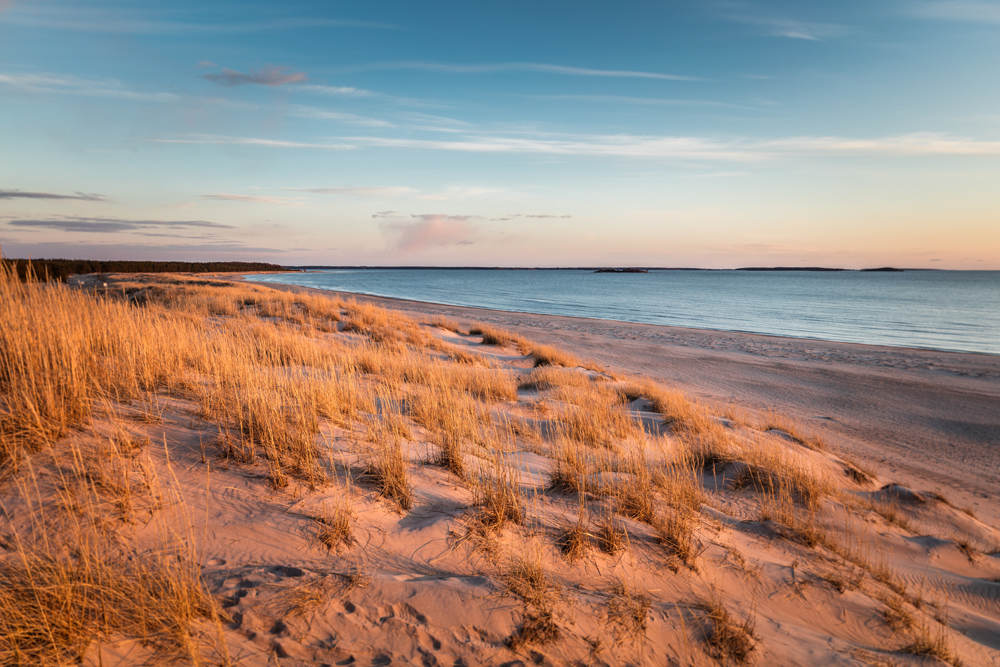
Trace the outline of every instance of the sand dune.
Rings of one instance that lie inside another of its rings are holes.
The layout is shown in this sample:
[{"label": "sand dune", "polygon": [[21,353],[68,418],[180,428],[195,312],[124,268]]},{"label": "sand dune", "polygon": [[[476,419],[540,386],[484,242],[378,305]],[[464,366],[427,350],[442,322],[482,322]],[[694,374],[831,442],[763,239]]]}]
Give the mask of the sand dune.
[{"label": "sand dune", "polygon": [[[974,378],[978,358],[575,320],[398,303],[412,320],[353,301],[178,278],[120,276],[115,299],[64,293],[59,308],[80,308],[76,328],[97,333],[112,320],[129,334],[83,349],[140,359],[90,387],[91,414],[36,445],[11,434],[22,415],[6,407],[0,606],[0,657],[13,665],[72,661],[76,650],[89,665],[189,663],[250,665],[713,664],[850,665],[1000,664],[1000,534],[989,459],[974,460],[990,443],[973,425],[995,423],[995,365],[988,357]],[[190,614],[135,625],[127,604],[78,572],[83,553],[100,567],[150,567],[135,595],[145,595],[160,575]],[[93,588],[61,589],[60,606],[32,607],[45,583],[30,578],[45,563],[60,563]],[[28,620],[46,629],[66,610],[78,610],[82,623],[74,641],[46,640],[24,631]],[[3,307],[24,299],[40,308],[45,297],[4,286]],[[485,344],[503,334],[468,326],[473,317],[511,332],[504,344]],[[557,354],[536,344],[559,344],[564,365],[535,365]],[[144,374],[144,389],[126,397],[128,374]],[[139,333],[184,352],[174,359],[164,345],[140,346]],[[34,349],[46,348],[56,329],[36,334]],[[931,441],[952,447],[923,452]],[[81,603],[96,594],[104,606]]]}]

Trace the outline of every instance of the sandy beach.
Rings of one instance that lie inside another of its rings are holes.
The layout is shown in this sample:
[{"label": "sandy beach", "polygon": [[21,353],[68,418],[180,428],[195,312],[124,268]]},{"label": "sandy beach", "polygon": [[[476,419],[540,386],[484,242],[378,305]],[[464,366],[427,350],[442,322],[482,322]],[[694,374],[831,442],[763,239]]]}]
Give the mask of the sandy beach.
[{"label": "sandy beach", "polygon": [[71,286],[22,285],[1,274],[0,365],[0,663],[18,665],[522,665],[807,665],[902,666],[1000,664],[1000,531],[997,527],[996,358],[448,307],[235,281],[233,276],[122,274]]},{"label": "sandy beach", "polygon": [[[539,342],[567,347],[579,356],[620,372],[640,374],[674,385],[700,399],[717,405],[734,405],[753,410],[779,409],[811,428],[850,455],[878,466],[906,485],[942,489],[997,523],[1000,518],[1000,357],[682,328],[601,320],[476,309],[343,293],[332,293],[419,315],[440,315],[470,322],[483,322],[516,330]],[[310,288],[270,284],[271,288],[323,293]]]}]

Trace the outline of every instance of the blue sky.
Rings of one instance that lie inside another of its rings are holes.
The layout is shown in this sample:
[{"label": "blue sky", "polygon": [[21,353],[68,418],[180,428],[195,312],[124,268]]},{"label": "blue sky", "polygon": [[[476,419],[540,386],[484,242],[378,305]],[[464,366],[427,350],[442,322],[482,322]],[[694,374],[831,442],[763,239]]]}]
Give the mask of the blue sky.
[{"label": "blue sky", "polygon": [[730,267],[757,265],[901,266],[1000,270],[1000,2],[644,2],[596,3],[340,2],[336,3],[80,2],[0,0],[0,243],[6,256],[178,259],[253,259],[287,264],[552,266],[631,265]]}]

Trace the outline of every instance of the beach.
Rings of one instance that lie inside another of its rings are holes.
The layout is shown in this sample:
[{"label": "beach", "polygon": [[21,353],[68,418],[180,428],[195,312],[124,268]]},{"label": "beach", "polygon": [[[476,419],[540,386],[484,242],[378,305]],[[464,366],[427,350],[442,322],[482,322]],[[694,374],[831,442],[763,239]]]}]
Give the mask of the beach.
[{"label": "beach", "polygon": [[461,308],[245,282],[230,274],[122,274],[81,278],[68,285],[21,284],[0,272],[0,350],[0,507],[0,663],[19,665],[241,664],[264,665],[750,665],[1000,665],[1000,537],[992,434],[996,425],[997,361],[990,357]]},{"label": "beach", "polygon": [[[580,356],[621,372],[641,374],[674,385],[710,404],[732,404],[752,410],[779,409],[812,428],[850,455],[877,465],[908,485],[946,490],[1000,523],[1000,401],[1000,356],[968,354],[712,331],[548,315],[538,315],[442,305],[345,293],[341,295],[415,314],[439,315],[515,329],[533,340],[569,348]],[[299,286],[268,284],[278,290],[323,292]]]}]

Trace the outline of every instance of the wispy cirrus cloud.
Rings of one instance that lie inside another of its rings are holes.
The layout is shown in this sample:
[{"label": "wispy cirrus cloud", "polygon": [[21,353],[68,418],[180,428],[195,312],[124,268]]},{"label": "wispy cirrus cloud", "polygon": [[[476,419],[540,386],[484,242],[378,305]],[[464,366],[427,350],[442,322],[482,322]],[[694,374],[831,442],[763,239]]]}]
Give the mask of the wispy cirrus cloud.
[{"label": "wispy cirrus cloud", "polygon": [[289,72],[287,67],[277,66],[268,66],[256,71],[251,70],[245,73],[226,68],[217,73],[207,73],[199,77],[225,87],[231,87],[245,85],[255,85],[278,86],[306,80],[306,75],[301,72]]},{"label": "wispy cirrus cloud", "polygon": [[26,219],[15,219],[7,221],[6,226],[31,229],[45,229],[66,232],[101,233],[136,232],[161,229],[235,229],[234,226],[209,221],[197,220],[170,221],[164,220],[127,220],[115,218],[71,216],[57,216],[48,218]]},{"label": "wispy cirrus cloud", "polygon": [[506,72],[531,72],[571,76],[652,79],[678,81],[706,81],[700,77],[669,73],[626,70],[612,70],[588,68],[542,63],[518,62],[471,64],[457,64],[426,62],[390,62],[355,65],[338,68],[339,72],[358,72],[378,70],[416,70],[457,74],[482,74]]},{"label": "wispy cirrus cloud", "polygon": [[766,10],[741,3],[734,3],[721,15],[727,20],[755,27],[766,36],[779,37],[811,41],[821,41],[827,39],[840,37],[850,33],[851,29],[844,25],[825,22],[818,22],[797,20],[781,16],[767,15]]},{"label": "wispy cirrus cloud", "polygon": [[226,193],[217,193],[215,194],[208,194],[200,195],[201,198],[206,199],[221,201],[243,202],[248,203],[276,205],[296,205],[297,202],[277,197],[253,195],[249,195]]},{"label": "wispy cirrus cloud", "polygon": [[371,197],[390,198],[414,194],[418,192],[415,188],[401,186],[348,186],[344,187],[293,188],[283,188],[283,190],[305,192],[328,195]]},{"label": "wispy cirrus cloud", "polygon": [[737,109],[753,109],[758,108],[750,105],[731,103],[708,100],[669,98],[651,98],[611,95],[564,94],[566,95],[535,95],[529,96],[538,99],[578,101],[585,101],[616,104],[626,104],[648,106],[701,107],[713,107]]},{"label": "wispy cirrus cloud", "polygon": [[[472,245],[478,236],[478,230],[472,221],[479,218],[477,216],[434,214],[410,215],[411,220],[399,220],[395,222],[383,222],[380,226],[387,239],[390,249],[402,253],[418,252],[439,246],[458,245]],[[378,216],[391,220],[393,216]]]},{"label": "wispy cirrus cloud", "polygon": [[359,98],[382,97],[382,93],[377,93],[373,91],[351,87],[334,86],[319,84],[303,84],[299,85],[290,86],[291,90],[330,97],[345,98]]},{"label": "wispy cirrus cloud", "polygon": [[488,194],[492,194],[503,191],[501,189],[479,186],[450,186],[439,192],[421,195],[418,196],[419,199],[428,200],[436,200],[443,201],[476,197]]},{"label": "wispy cirrus cloud", "polygon": [[[335,27],[386,30],[401,30],[400,26],[385,23],[310,17],[273,17],[257,21],[238,21],[194,22],[152,18],[140,11],[128,11],[121,8],[105,11],[93,8],[57,7],[47,7],[43,10],[34,10],[5,14],[0,21],[12,25],[35,28],[78,32],[177,35],[234,34]],[[0,9],[14,5],[14,0],[0,0]]]},{"label": "wispy cirrus cloud", "polygon": [[345,150],[365,147],[482,153],[650,159],[667,159],[748,162],[757,162],[782,158],[818,156],[922,157],[945,156],[1000,156],[1000,141],[985,141],[936,133],[913,133],[899,136],[864,138],[801,136],[772,139],[738,138],[716,138],[695,136],[605,135],[543,135],[507,136],[467,135],[453,139],[421,139],[405,137],[352,136],[338,138],[345,143],[299,142],[241,137],[198,135],[187,138],[151,140],[158,143],[235,145],[322,150]]},{"label": "wispy cirrus cloud", "polygon": [[17,190],[0,190],[0,199],[30,199],[53,200],[68,200],[91,201],[105,201],[105,197],[97,194],[90,194],[78,192],[72,195],[40,192],[28,192]]},{"label": "wispy cirrus cloud", "polygon": [[945,0],[947,1],[917,3],[909,7],[909,13],[922,18],[955,21],[994,24],[1000,24],[1000,3],[994,2],[980,2],[961,0]]},{"label": "wispy cirrus cloud", "polygon": [[473,136],[456,140],[433,140],[375,137],[351,137],[345,139],[359,146],[492,153],[518,153],[604,157],[690,159],[749,162],[796,156],[862,156],[885,157],[954,156],[1000,156],[1000,142],[978,140],[933,133],[913,133],[904,135],[866,139],[804,136],[773,139],[753,139],[747,138],[717,139],[701,137],[631,135],[587,135],[563,138]]},{"label": "wispy cirrus cloud", "polygon": [[572,219],[571,215],[538,214],[526,214],[517,213],[513,214],[509,214],[504,217],[490,219],[493,221],[511,221],[519,218],[532,219]]},{"label": "wispy cirrus cloud", "polygon": [[215,135],[189,135],[184,138],[160,139],[152,139],[151,143],[174,144],[209,145],[235,145],[277,148],[290,148],[324,150],[351,150],[357,147],[350,144],[330,144],[269,139],[250,137],[231,137]]},{"label": "wispy cirrus cloud", "polygon": [[318,120],[329,120],[354,125],[371,127],[386,128],[395,127],[392,123],[379,119],[371,118],[345,112],[333,111],[302,105],[292,105],[286,108],[287,114],[297,117]]},{"label": "wispy cirrus cloud", "polygon": [[120,81],[113,79],[85,79],[68,75],[42,74],[8,74],[0,73],[0,84],[31,93],[48,93],[156,102],[171,102],[181,98],[176,94],[164,92],[148,92],[136,91],[125,88]]}]

